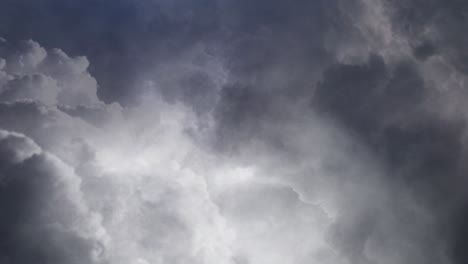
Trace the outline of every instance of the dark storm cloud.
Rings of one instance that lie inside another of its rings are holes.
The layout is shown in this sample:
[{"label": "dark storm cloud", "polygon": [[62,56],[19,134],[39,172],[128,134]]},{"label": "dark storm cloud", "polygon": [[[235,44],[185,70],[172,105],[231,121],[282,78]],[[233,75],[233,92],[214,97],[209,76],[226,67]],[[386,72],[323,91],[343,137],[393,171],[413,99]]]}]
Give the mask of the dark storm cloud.
[{"label": "dark storm cloud", "polygon": [[[466,130],[465,119],[457,117],[448,120],[436,113],[444,109],[434,109],[435,105],[431,104],[431,88],[427,86],[418,68],[420,64],[409,60],[405,62],[389,63],[378,57],[374,56],[362,65],[335,65],[325,71],[323,80],[319,85],[312,104],[324,115],[337,119],[354,133],[365,140],[388,165],[395,177],[403,182],[421,199],[437,218],[438,231],[442,239],[449,241],[448,254],[453,257],[455,263],[466,263],[465,249],[467,244],[463,214],[466,210],[466,191],[463,187],[466,183],[466,158],[465,144]],[[466,49],[461,47],[466,42],[461,32],[466,20],[464,13],[466,6],[462,1],[401,1],[387,4],[392,13],[392,27],[405,36],[412,47],[414,56],[419,59],[426,59],[436,54],[453,63],[455,71],[462,71],[465,63],[463,59]],[[439,88],[445,83],[442,79]],[[458,89],[454,86],[447,89]]]},{"label": "dark storm cloud", "polygon": [[[407,141],[407,147],[399,148],[405,152],[409,151],[418,153],[418,163],[412,168],[420,183],[433,190],[428,192],[438,197],[432,202],[437,206],[439,215],[448,215],[447,219],[443,217],[442,225],[451,240],[451,253],[454,257],[455,263],[465,263],[468,259],[466,252],[468,241],[466,233],[466,218],[467,204],[466,191],[462,186],[466,185],[466,146],[465,139],[466,135],[465,120],[452,124],[439,120],[431,120],[424,126],[413,125],[410,131],[399,131],[397,138]],[[429,56],[438,55],[449,61],[454,70],[462,76],[466,76],[467,62],[467,48],[468,39],[464,33],[468,20],[468,4],[464,1],[394,1],[392,15],[394,27],[407,36],[414,47],[414,51],[417,56]],[[461,87],[461,94],[466,94],[466,84]],[[412,144],[408,141],[420,142],[419,144]],[[411,138],[417,136],[417,141]],[[455,85],[452,89],[456,89]]]},{"label": "dark storm cloud", "polygon": [[[325,55],[330,51],[319,45],[316,49],[325,60],[317,60],[322,64],[322,68],[315,66],[312,56],[303,64],[290,56],[283,61],[280,54],[293,54],[298,51],[314,50],[313,41],[304,36],[288,35],[293,39],[298,38],[310,47],[301,46],[291,50],[281,46],[281,40],[276,41],[248,40],[244,48],[237,47],[236,56],[231,57],[230,71],[236,83],[224,87],[218,107],[220,133],[222,137],[233,134],[232,139],[243,142],[258,138],[286,152],[281,137],[274,137],[266,124],[288,120],[299,111],[309,111],[302,103],[302,99],[310,100],[310,105],[320,116],[337,121],[347,130],[365,142],[372,150],[389,168],[390,181],[400,183],[408,188],[436,217],[437,227],[430,241],[448,241],[447,255],[454,257],[455,263],[465,263],[466,254],[462,253],[466,245],[464,220],[458,219],[466,207],[464,185],[466,181],[466,158],[464,141],[466,134],[464,117],[447,119],[438,113],[445,111],[433,104],[434,87],[429,87],[425,73],[421,71],[419,60],[423,61],[437,54],[454,65],[456,71],[463,71],[464,64],[465,42],[462,31],[465,20],[464,10],[467,6],[461,1],[432,1],[428,2],[400,1],[384,4],[387,12],[391,13],[389,27],[395,30],[396,37],[404,37],[412,49],[412,53],[402,60],[392,60],[372,53],[360,63],[334,61],[334,55]],[[357,257],[363,250],[357,241],[370,239],[375,221],[381,221],[377,215],[371,221],[364,214],[355,221],[346,217],[341,221],[345,226],[351,225],[343,235],[343,239],[349,238],[343,251],[356,261],[364,261]],[[361,34],[356,28],[334,23],[333,27],[311,32],[321,40],[330,32],[343,31],[337,35],[348,40]],[[310,71],[310,75],[293,75],[305,69],[292,68],[300,65]],[[442,246],[438,243],[428,242],[427,247],[432,251]],[[284,74],[284,78],[271,83],[276,76],[271,73]],[[333,23],[333,19],[320,17],[319,21]],[[323,76],[314,79],[314,74],[323,70]],[[440,79],[435,88],[441,88],[445,81]],[[281,32],[273,32],[270,36],[282,36]],[[407,220],[397,225],[413,225]],[[275,72],[276,62],[281,70]],[[435,91],[437,97],[446,96]],[[356,248],[347,248],[354,243]],[[280,47],[281,52],[274,51]],[[346,20],[345,15],[340,23]]]},{"label": "dark storm cloud", "polygon": [[401,181],[415,193],[437,217],[439,222],[438,228],[442,239],[451,240],[450,232],[446,233],[447,226],[453,226],[456,221],[451,214],[460,210],[460,199],[464,200],[464,188],[466,171],[463,167],[466,157],[463,151],[463,140],[465,133],[465,126],[463,120],[449,121],[441,119],[423,107],[426,94],[424,84],[412,65],[405,63],[401,65],[387,65],[380,57],[372,57],[365,65],[336,65],[326,71],[324,79],[319,85],[312,104],[321,114],[338,120],[359,137],[363,139],[388,165],[394,181]]},{"label": "dark storm cloud", "polygon": [[317,81],[321,78],[321,71],[334,60],[335,52],[326,45],[326,39],[337,32],[346,32],[345,15],[339,11],[339,1],[297,1],[290,3],[279,1],[262,1],[246,2],[224,1],[224,22],[228,24],[231,31],[224,46],[223,67],[228,74],[219,94],[219,100],[214,109],[220,136],[221,145],[235,146],[239,142],[255,140],[264,140],[271,144],[282,145],[281,140],[270,134],[265,124],[284,121],[295,118],[295,111],[309,111],[301,107],[313,96]]},{"label": "dark storm cloud", "polygon": [[[329,156],[330,174],[322,177],[335,177],[344,185],[361,183],[363,189],[380,190],[380,194],[357,193],[355,188],[338,187],[347,200],[343,202],[349,210],[343,209],[330,232],[330,241],[353,263],[369,263],[380,258],[383,263],[408,263],[445,262],[445,241],[450,239],[444,229],[446,218],[437,219],[441,225],[433,225],[404,198],[408,189],[436,215],[445,213],[439,211],[440,206],[446,209],[453,204],[451,199],[444,200],[451,191],[460,184],[457,170],[460,151],[459,141],[463,131],[461,124],[445,121],[432,116],[423,106],[426,94],[424,83],[415,65],[410,60],[388,65],[381,56],[371,54],[364,64],[343,64],[337,61],[325,69],[322,80],[315,86],[313,77],[307,80],[312,83],[301,87],[300,96],[286,94],[295,88],[263,86],[261,82],[252,82],[248,85],[239,83],[223,88],[217,114],[220,140],[230,147],[256,144],[260,140],[275,152],[282,153],[277,164],[271,163],[271,174],[283,169],[277,165],[291,163],[300,168],[298,160],[308,161],[307,156],[298,153],[298,147],[291,144],[291,139],[298,136],[289,128],[297,127],[306,140],[298,139],[303,148],[320,148],[319,144],[313,142],[314,132],[303,122],[312,122],[301,119],[303,115],[313,117],[313,111],[323,118],[338,122],[343,129],[364,142],[371,150],[389,169],[385,179],[375,175],[352,175],[351,171],[341,172],[350,166],[333,156]],[[314,182],[312,172],[298,172],[305,174],[301,182],[308,185]],[[413,248],[399,248],[398,243],[413,244]],[[378,180],[388,185],[384,188],[371,182]],[[356,152],[345,149],[346,155],[361,155]],[[391,257],[394,250],[399,252],[399,257]],[[400,197],[386,198],[386,195]],[[315,125],[320,126],[317,119]]]},{"label": "dark storm cloud", "polygon": [[[49,224],[40,211],[66,225],[71,222],[66,207],[78,207],[55,181],[63,175],[80,177],[63,169],[67,166],[45,152],[60,149],[71,138],[86,138],[110,119],[113,111],[96,98],[96,82],[87,71],[88,61],[82,57],[70,57],[60,50],[45,50],[32,40],[18,44],[17,40],[33,38],[48,47],[58,47],[73,55],[87,55],[91,63],[90,69],[99,84],[98,94],[103,101],[135,102],[144,89],[158,91],[167,102],[188,105],[199,116],[212,115],[215,129],[208,141],[215,144],[215,154],[258,168],[271,181],[276,181],[286,186],[242,186],[218,195],[217,205],[235,220],[232,224],[256,233],[251,237],[239,236],[251,248],[240,246],[245,251],[232,257],[235,263],[255,263],[269,259],[255,253],[255,244],[264,242],[249,225],[250,220],[269,218],[275,233],[293,236],[294,244],[304,236],[293,227],[313,233],[317,225],[333,249],[310,253],[307,257],[285,256],[302,262],[322,260],[326,263],[466,263],[468,199],[465,193],[466,173],[465,80],[467,39],[463,33],[467,20],[468,5],[462,1],[418,0],[392,1],[240,1],[228,0],[178,1],[8,0],[0,3],[0,35],[5,38],[0,54],[0,127],[27,135],[4,132],[0,138],[1,202],[7,210],[1,223],[0,261],[23,264],[38,259],[48,263],[93,263],[92,254],[100,250],[99,242],[72,231]],[[145,210],[152,203],[186,209],[194,205],[180,197],[194,195],[175,188],[176,202],[159,198],[135,207],[139,214],[150,219],[175,218],[186,229],[204,221],[181,212]],[[153,257],[151,246],[125,256],[132,261],[141,255],[158,260],[190,261],[185,251],[141,235],[142,244],[162,248],[160,256]],[[143,231],[184,242],[183,247],[190,248],[191,233],[170,227],[153,230],[145,217]],[[83,181],[89,189],[110,185],[105,177],[93,175],[96,152],[89,150],[89,168],[74,164],[100,185]],[[99,201],[100,191],[88,194],[107,218],[120,208],[107,200]],[[133,117],[145,125],[130,126],[140,131],[157,119],[152,116],[158,109],[144,109]],[[338,204],[335,215],[318,206],[328,200]],[[56,191],[56,197],[67,197],[52,208],[45,204]],[[185,149],[177,136],[173,147],[171,138],[161,147]],[[49,245],[36,245],[31,236],[43,236]],[[138,195],[128,199],[137,204],[145,188],[138,186]],[[273,243],[268,254],[275,255],[275,237],[267,237]],[[108,229],[118,238],[123,235],[111,225]],[[24,234],[7,230],[18,230],[28,227]],[[130,248],[125,241],[116,247]],[[33,154],[23,154],[29,149],[36,149]],[[112,200],[119,194],[112,188]],[[134,263],[146,263],[143,258]],[[124,125],[115,130],[125,130]]]},{"label": "dark storm cloud", "polygon": [[463,33],[468,21],[468,5],[465,1],[453,0],[446,1],[436,0],[425,1],[411,0],[403,1],[389,1],[390,10],[395,28],[406,35],[413,46],[416,54],[425,53],[441,53],[448,57],[461,71],[466,71],[467,63],[467,55],[466,46],[468,42],[467,36]]}]

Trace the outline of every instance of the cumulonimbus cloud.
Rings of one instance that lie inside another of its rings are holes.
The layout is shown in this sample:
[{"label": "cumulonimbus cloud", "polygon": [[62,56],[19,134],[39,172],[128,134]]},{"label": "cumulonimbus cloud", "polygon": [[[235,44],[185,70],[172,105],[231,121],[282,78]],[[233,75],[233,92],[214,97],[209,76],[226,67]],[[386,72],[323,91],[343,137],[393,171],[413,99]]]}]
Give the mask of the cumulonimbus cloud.
[{"label": "cumulonimbus cloud", "polygon": [[[96,99],[96,81],[86,72],[86,58],[70,58],[59,50],[46,50],[33,41],[27,41],[3,55],[1,96],[2,166],[5,219],[1,229],[8,234],[2,241],[2,258],[11,263],[29,263],[33,258],[49,263],[305,263],[315,260],[324,263],[353,263],[379,259],[381,263],[404,263],[429,258],[421,253],[432,246],[423,239],[430,237],[431,219],[403,188],[384,186],[386,172],[359,142],[341,131],[338,126],[310,112],[308,116],[297,116],[282,124],[266,121],[258,124],[266,139],[251,137],[250,146],[243,146],[233,155],[220,154],[207,138],[219,133],[219,116],[200,115],[178,102],[167,103],[156,94],[150,94],[136,107],[122,107],[117,104],[108,105]],[[443,259],[443,252],[434,251],[429,257]],[[276,138],[282,146],[272,146],[267,142]],[[387,247],[399,252],[398,257],[386,251]],[[415,244],[416,248],[409,249],[401,243]],[[39,236],[46,240],[44,244],[33,238]],[[401,192],[397,198],[390,198],[395,191]],[[406,219],[419,218],[417,223]]]},{"label": "cumulonimbus cloud", "polygon": [[[0,39],[0,200],[2,210],[0,224],[0,262],[9,264],[50,263],[99,263],[120,264],[197,263],[203,264],[350,263],[459,263],[463,260],[465,195],[463,187],[466,169],[464,91],[463,55],[458,56],[460,42],[446,43],[443,38],[457,39],[454,32],[445,30],[459,18],[439,24],[436,10],[443,3],[436,1],[420,10],[420,17],[400,17],[417,2],[385,3],[381,1],[336,1],[286,3],[275,1],[260,1],[250,4],[231,1],[204,1],[206,5],[176,18],[173,13],[184,8],[183,2],[149,1],[139,6],[123,0],[117,3],[116,13],[131,5],[130,15],[110,37],[98,38],[95,49],[87,45],[91,38],[82,38],[98,68],[90,67],[87,57],[67,55],[63,50],[45,48],[32,40],[19,42]],[[108,100],[119,97],[108,84],[117,84],[120,92],[125,86],[134,104],[105,103],[98,96],[98,90]],[[67,20],[62,15],[38,21],[29,28],[48,36],[49,19]],[[168,38],[151,48],[158,39],[144,33],[153,30]],[[108,46],[113,37],[123,46],[122,54]],[[75,53],[79,45],[62,39],[58,42]],[[198,19],[193,14],[216,12],[216,19]],[[81,29],[74,32],[81,37],[98,34]],[[145,7],[161,7],[159,15],[150,14]],[[109,64],[114,64],[121,76],[106,71]],[[455,4],[439,12],[453,14]],[[102,32],[109,25],[99,24],[95,32]],[[94,69],[101,86],[89,72]],[[165,21],[168,29],[155,27]],[[46,6],[58,5],[54,0],[49,0]],[[181,42],[180,46],[170,49],[171,44]],[[111,15],[102,21],[116,21]],[[172,28],[180,37],[169,34]]]}]

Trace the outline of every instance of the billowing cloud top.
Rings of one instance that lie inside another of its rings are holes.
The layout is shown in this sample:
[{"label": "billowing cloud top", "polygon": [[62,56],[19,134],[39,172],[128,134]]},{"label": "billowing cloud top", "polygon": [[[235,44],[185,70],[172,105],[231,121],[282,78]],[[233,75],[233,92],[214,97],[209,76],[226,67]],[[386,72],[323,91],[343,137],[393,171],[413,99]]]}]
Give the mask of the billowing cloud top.
[{"label": "billowing cloud top", "polygon": [[184,0],[101,1],[17,0],[0,3],[0,53],[0,251],[0,264],[286,264],[322,263],[327,264],[424,264],[429,263],[456,264],[468,261],[466,176],[466,46],[463,30],[467,5],[457,1],[387,1],[353,0],[282,1]]}]

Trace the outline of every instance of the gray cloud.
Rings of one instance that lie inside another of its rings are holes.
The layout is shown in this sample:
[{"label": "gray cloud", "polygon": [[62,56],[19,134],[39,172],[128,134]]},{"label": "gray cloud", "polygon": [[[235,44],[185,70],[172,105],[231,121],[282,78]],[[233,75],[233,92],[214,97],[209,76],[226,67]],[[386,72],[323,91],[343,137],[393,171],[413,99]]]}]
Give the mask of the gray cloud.
[{"label": "gray cloud", "polygon": [[0,134],[1,172],[1,190],[2,218],[0,226],[2,237],[0,241],[0,257],[3,263],[30,263],[36,261],[50,263],[99,263],[99,257],[103,250],[100,240],[97,236],[100,227],[98,222],[93,223],[94,216],[83,206],[81,194],[79,190],[79,178],[74,174],[72,169],[55,157],[42,151],[32,140],[20,134],[7,132],[2,130]]},{"label": "gray cloud", "polygon": [[[6,214],[1,229],[9,234],[1,241],[3,262],[29,263],[31,259],[42,259],[48,263],[221,263],[426,263],[464,263],[466,242],[465,147],[466,130],[464,54],[464,4],[458,1],[300,1],[286,3],[279,1],[111,1],[18,1],[0,3],[0,34],[6,37],[0,44],[0,128],[4,129],[0,142],[2,177],[9,180],[1,187]],[[63,49],[46,49],[33,41],[17,42],[29,38]],[[49,242],[47,247],[30,238],[40,235]],[[18,196],[25,188],[31,196]],[[22,233],[22,225],[33,226]]]}]

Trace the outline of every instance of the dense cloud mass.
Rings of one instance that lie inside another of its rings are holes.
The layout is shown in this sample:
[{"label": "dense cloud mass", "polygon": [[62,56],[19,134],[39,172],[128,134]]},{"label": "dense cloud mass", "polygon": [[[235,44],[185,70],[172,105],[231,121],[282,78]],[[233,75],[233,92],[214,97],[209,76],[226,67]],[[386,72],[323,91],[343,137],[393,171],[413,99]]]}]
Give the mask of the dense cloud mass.
[{"label": "dense cloud mass", "polygon": [[468,262],[467,131],[466,127],[467,39],[464,33],[468,5],[459,0],[350,0],[242,1],[228,0],[176,1],[159,0],[3,0],[0,9],[0,264],[286,264],[320,263],[325,264],[460,264]]}]

